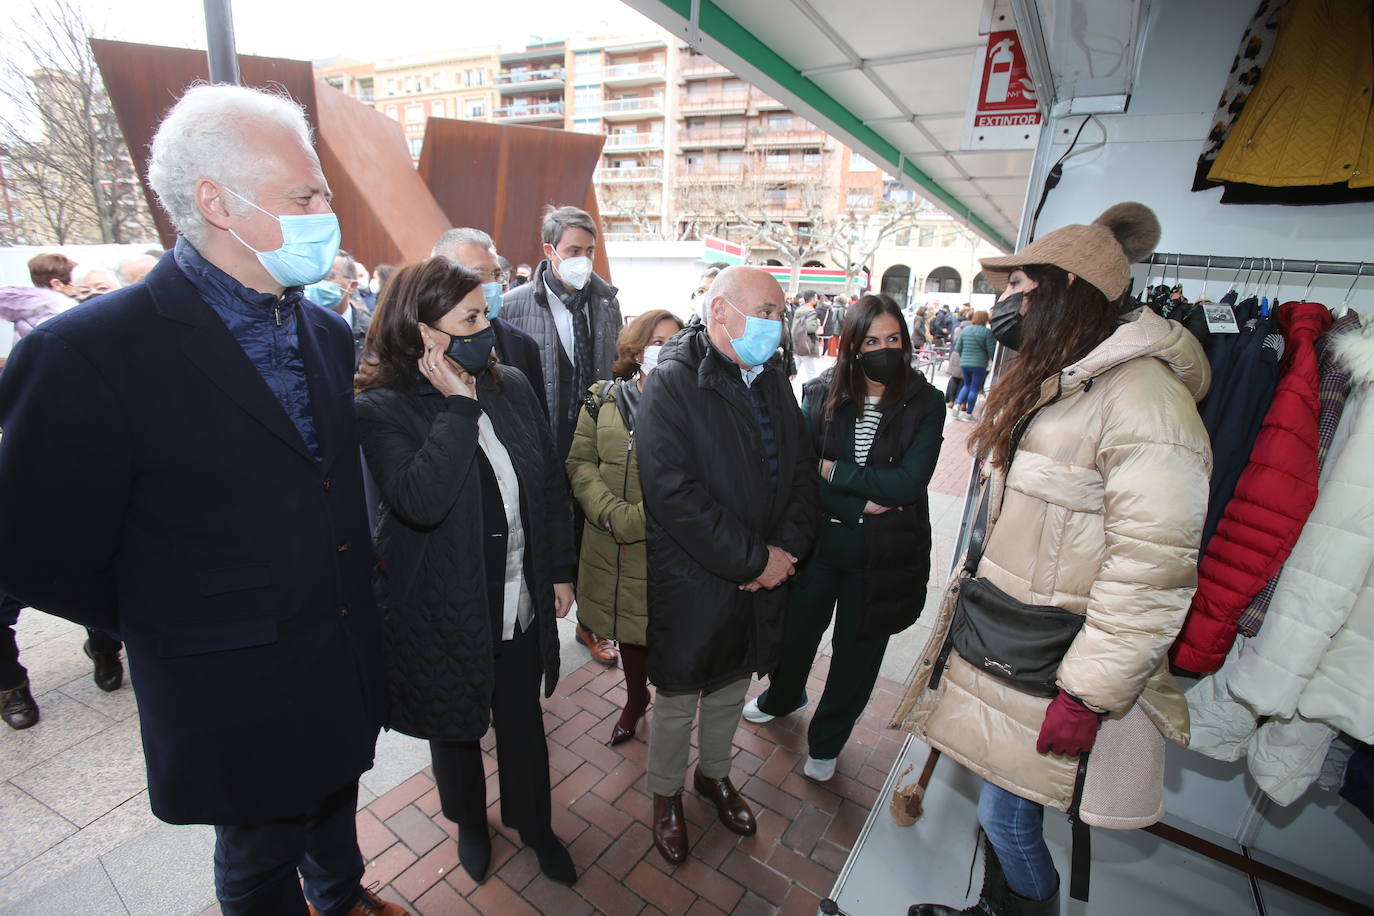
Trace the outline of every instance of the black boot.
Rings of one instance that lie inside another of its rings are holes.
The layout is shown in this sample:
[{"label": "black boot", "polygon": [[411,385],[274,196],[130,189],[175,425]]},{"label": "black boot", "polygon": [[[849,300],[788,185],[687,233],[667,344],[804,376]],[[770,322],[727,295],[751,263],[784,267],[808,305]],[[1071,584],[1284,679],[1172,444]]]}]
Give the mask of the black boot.
[{"label": "black boot", "polygon": [[521,830],[520,834],[522,841],[535,851],[542,873],[551,880],[566,885],[576,884],[577,876],[574,863],[565,845],[549,830],[531,834]]},{"label": "black boot", "polygon": [[40,718],[39,710],[30,690],[29,680],[26,680],[18,686],[11,689],[0,691],[0,716],[8,726],[17,730],[25,729],[37,723]]},{"label": "black boot", "polygon": [[123,682],[124,670],[119,651],[112,652],[99,652],[92,650],[90,638],[83,644],[83,650],[93,663],[93,679],[96,685],[104,692],[112,692],[118,690]]},{"label": "black boot", "polygon": [[978,901],[970,906],[960,909],[940,904],[924,903],[913,905],[908,909],[908,916],[1010,916],[1014,911],[1007,908],[1006,899],[1010,893],[997,856],[990,842],[984,833],[982,845],[985,859],[983,882]]},{"label": "black boot", "polygon": [[490,865],[492,850],[491,840],[488,826],[485,821],[479,826],[475,825],[470,827],[460,826],[457,841],[460,863],[468,875],[475,883],[480,884],[485,880]]}]

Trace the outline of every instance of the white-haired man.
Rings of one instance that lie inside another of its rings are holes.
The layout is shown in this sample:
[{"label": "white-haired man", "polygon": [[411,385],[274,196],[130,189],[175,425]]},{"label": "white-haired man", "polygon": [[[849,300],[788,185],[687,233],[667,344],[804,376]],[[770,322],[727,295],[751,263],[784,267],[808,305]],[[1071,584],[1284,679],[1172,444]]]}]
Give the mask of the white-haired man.
[{"label": "white-haired man", "polygon": [[533,337],[500,316],[503,306],[504,271],[499,267],[498,257],[493,241],[488,233],[474,228],[462,227],[448,230],[439,237],[433,249],[433,256],[443,257],[479,275],[487,305],[487,317],[495,335],[495,351],[499,362],[514,367],[524,374],[536,392],[543,392],[545,388],[539,347]]},{"label": "white-haired man", "polygon": [[188,90],[164,118],[152,142],[148,179],[179,233],[177,246],[138,284],[106,294],[99,307],[74,309],[37,327],[17,347],[0,382],[0,589],[37,608],[122,635],[135,687],[153,812],[166,822],[215,824],[215,888],[224,914],[306,913],[306,899],[320,914],[402,913],[359,886],[364,869],[354,822],[358,776],[371,766],[386,700],[352,397],[352,340],[341,317],[302,303],[301,288],[325,276],[339,247],[339,230],[302,108],[284,97],[235,86],[197,86]]},{"label": "white-haired man", "polygon": [[145,253],[125,258],[116,266],[116,275],[121,285],[126,286],[142,281],[157,263],[158,257],[146,252]]},{"label": "white-haired man", "polygon": [[709,325],[691,325],[664,346],[652,380],[641,396],[637,431],[641,478],[648,515],[649,678],[657,687],[646,780],[653,797],[653,843],[673,865],[686,859],[688,845],[682,800],[692,725],[699,709],[699,762],[692,781],[730,831],[749,836],[757,827],[751,811],[730,780],[732,749],[751,675],[771,672],[780,656],[787,581],[815,537],[818,478],[815,457],[797,401],[774,356],[781,340],[784,296],[777,282],[762,269],[736,266],[720,271],[705,294]]}]

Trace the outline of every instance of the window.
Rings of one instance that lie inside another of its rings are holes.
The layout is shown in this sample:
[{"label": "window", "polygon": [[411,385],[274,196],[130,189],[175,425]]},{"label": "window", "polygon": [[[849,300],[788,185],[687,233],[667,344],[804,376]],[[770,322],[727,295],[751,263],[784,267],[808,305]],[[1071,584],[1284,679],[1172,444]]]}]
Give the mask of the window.
[{"label": "window", "polygon": [[787,170],[790,165],[790,154],[787,152],[775,152],[766,153],[766,168],[769,170]]},{"label": "window", "polygon": [[575,88],[574,100],[575,110],[578,114],[586,114],[599,113],[601,109],[602,93],[600,86],[584,86]]},{"label": "window", "polygon": [[698,153],[686,154],[684,158],[685,167],[688,172],[694,172],[702,170],[705,164],[705,159],[703,154]]},{"label": "window", "polygon": [[910,228],[904,228],[895,233],[893,244],[900,247],[910,246],[911,241],[911,232]]},{"label": "window", "polygon": [[486,117],[485,99],[465,99],[464,116],[468,119],[481,119]]},{"label": "window", "polygon": [[847,206],[854,209],[870,209],[873,204],[873,200],[871,192],[863,191],[850,191],[847,195],[846,200]]},{"label": "window", "polygon": [[809,167],[814,166],[820,166],[822,163],[822,150],[814,148],[812,149],[806,149],[803,154],[803,164]]},{"label": "window", "polygon": [[785,114],[781,115],[770,115],[767,120],[767,126],[770,131],[777,131],[784,132],[793,130],[794,120],[790,114]]},{"label": "window", "polygon": [[778,205],[786,203],[788,195],[786,187],[778,186],[766,188],[764,194],[766,203]]},{"label": "window", "polygon": [[431,101],[431,116],[436,117],[445,117],[445,103],[443,99]]},{"label": "window", "polygon": [[931,271],[926,280],[925,289],[926,293],[937,293],[948,294],[961,292],[962,281],[957,271],[949,267],[940,267]]},{"label": "window", "polygon": [[996,291],[988,281],[983,273],[980,272],[973,278],[971,290],[973,294],[996,295]]},{"label": "window", "polygon": [[722,166],[737,167],[741,165],[743,161],[743,151],[739,150],[721,150],[718,155],[718,161]]},{"label": "window", "polygon": [[687,96],[692,99],[697,99],[704,98],[709,95],[710,86],[704,81],[695,81],[687,84]]},{"label": "window", "polygon": [[930,226],[921,226],[918,232],[918,245],[921,247],[933,247],[936,233],[935,228]]},{"label": "window", "polygon": [[597,134],[601,133],[601,121],[599,118],[575,119],[573,129],[576,132],[587,134]]},{"label": "window", "polygon": [[408,141],[411,157],[418,158],[421,153],[423,142],[423,138],[410,138]]},{"label": "window", "polygon": [[386,115],[394,120],[398,120],[398,107],[395,105],[386,105]]},{"label": "window", "polygon": [[432,78],[433,82],[433,88],[436,90],[442,90],[444,87],[443,73],[434,73]]},{"label": "window", "polygon": [[406,106],[405,118],[406,123],[413,124],[422,122],[424,119],[424,105],[413,103]]},{"label": "window", "polygon": [[876,171],[876,166],[871,162],[856,152],[851,151],[850,156],[850,164],[849,169],[853,172],[859,172]]},{"label": "window", "polygon": [[393,78],[387,80],[387,92],[394,95],[397,91],[397,80]]},{"label": "window", "polygon": [[574,55],[574,64],[576,77],[580,80],[588,79],[597,81],[601,80],[602,64],[602,54],[600,50],[578,52]]},{"label": "window", "polygon": [[705,128],[707,120],[703,117],[689,117],[685,119],[685,129],[690,130],[700,130]]}]

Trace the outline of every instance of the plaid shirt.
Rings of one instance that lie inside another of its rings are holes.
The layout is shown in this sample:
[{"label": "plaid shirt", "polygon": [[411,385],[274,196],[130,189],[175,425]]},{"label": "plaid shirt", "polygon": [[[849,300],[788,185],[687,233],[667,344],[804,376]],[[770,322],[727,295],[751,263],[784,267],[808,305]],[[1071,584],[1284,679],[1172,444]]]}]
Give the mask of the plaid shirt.
[{"label": "plaid shirt", "polygon": [[[1323,467],[1341,417],[1350,388],[1349,372],[1337,362],[1332,352],[1331,341],[1335,335],[1349,333],[1360,328],[1359,316],[1349,310],[1346,315],[1336,320],[1325,334],[1315,344],[1318,356],[1320,380],[1318,394],[1319,405],[1318,446],[1317,454],[1319,469]],[[1238,620],[1238,633],[1252,637],[1258,633],[1282,573],[1281,569],[1254,598]]]}]

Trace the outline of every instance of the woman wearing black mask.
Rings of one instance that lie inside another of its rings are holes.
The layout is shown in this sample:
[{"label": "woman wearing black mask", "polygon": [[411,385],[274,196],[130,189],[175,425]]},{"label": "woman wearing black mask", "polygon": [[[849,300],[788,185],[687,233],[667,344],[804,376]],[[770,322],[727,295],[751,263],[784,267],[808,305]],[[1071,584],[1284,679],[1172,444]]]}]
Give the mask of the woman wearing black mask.
[{"label": "woman wearing black mask", "polygon": [[444,815],[458,825],[459,862],[475,881],[483,881],[492,857],[480,737],[495,723],[503,824],[518,830],[549,878],[571,885],[576,877],[571,857],[552,831],[548,760],[539,695],[541,675],[550,696],[559,673],[559,642],[555,623],[572,605],[576,560],[571,540],[570,503],[563,466],[556,458],[540,400],[519,370],[495,364],[480,277],[439,257],[399,269],[383,291],[372,323],[356,401],[360,440],[382,498],[375,542],[380,557],[374,583],[383,620],[390,705],[388,728],[430,741],[434,774]]},{"label": "woman wearing black mask", "polygon": [[822,783],[833,776],[839,754],[871,695],[890,638],[916,621],[925,601],[931,542],[927,487],[939,457],[944,416],[942,394],[912,367],[912,344],[901,310],[890,297],[869,295],[847,310],[835,366],[805,386],[802,406],[820,463],[821,526],[815,546],[791,585],[780,664],[770,677],[768,690],[745,706],[744,717],[762,723],[807,706],[806,681],[834,607],[833,662],[808,732],[809,752],[804,773]]}]

